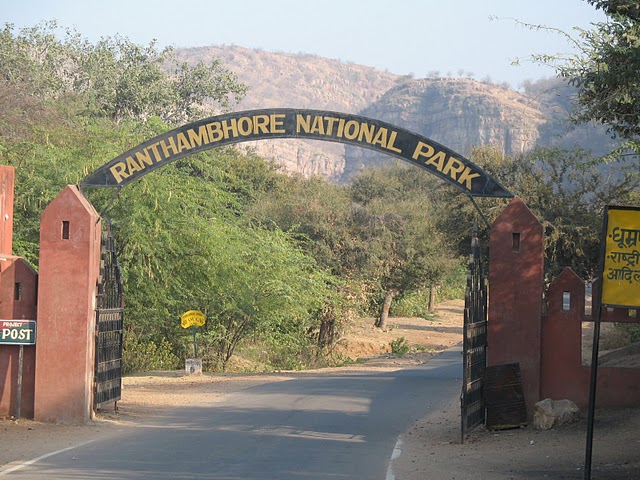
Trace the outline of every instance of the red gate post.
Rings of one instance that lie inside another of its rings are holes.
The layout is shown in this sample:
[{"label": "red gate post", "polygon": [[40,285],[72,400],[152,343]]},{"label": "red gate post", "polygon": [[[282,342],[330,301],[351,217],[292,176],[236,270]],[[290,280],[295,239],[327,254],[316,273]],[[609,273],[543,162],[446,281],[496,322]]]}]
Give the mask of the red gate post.
[{"label": "red gate post", "polygon": [[38,324],[35,394],[35,421],[77,424],[85,423],[90,420],[92,412],[95,342],[95,305],[100,263],[101,221],[97,212],[76,186],[67,186],[41,215],[39,278]]},{"label": "red gate post", "polygon": [[14,196],[15,172],[13,167],[1,165],[0,168],[0,254],[5,255],[12,255],[13,220],[14,206]]},{"label": "red gate post", "polygon": [[[15,171],[13,167],[1,165],[0,170],[0,319],[6,320],[19,319],[35,320],[36,316],[36,292],[37,274],[24,259],[12,255]],[[31,345],[24,347],[22,382],[18,378],[20,346],[3,343],[0,347],[0,417],[17,415],[20,409],[22,417],[33,418],[33,400],[35,357],[35,347]],[[20,383],[22,387],[18,393]]]},{"label": "red gate post", "polygon": [[516,196],[492,225],[490,235],[489,276],[488,333],[487,363],[490,366],[519,362],[528,417],[532,418],[534,405],[540,398],[540,362],[543,285],[544,250],[542,225],[523,202]]}]

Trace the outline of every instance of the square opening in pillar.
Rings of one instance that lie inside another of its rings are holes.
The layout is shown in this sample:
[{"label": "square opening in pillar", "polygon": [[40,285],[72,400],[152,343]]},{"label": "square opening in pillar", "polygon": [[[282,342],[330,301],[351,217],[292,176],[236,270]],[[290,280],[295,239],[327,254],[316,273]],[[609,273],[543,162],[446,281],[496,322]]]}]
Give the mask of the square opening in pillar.
[{"label": "square opening in pillar", "polygon": [[512,251],[516,252],[520,252],[520,234],[521,233],[515,232],[513,233],[512,234]]},{"label": "square opening in pillar", "polygon": [[563,291],[562,304],[562,310],[565,311],[570,311],[571,307],[571,293],[567,291]]}]

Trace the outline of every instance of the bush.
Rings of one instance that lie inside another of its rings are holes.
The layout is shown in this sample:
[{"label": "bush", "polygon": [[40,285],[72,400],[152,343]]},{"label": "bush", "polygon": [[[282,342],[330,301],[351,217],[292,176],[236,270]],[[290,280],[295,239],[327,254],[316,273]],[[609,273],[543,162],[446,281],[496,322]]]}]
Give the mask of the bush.
[{"label": "bush", "polygon": [[[394,316],[411,317],[421,317],[429,320],[432,316],[429,312],[430,291],[428,287],[417,291],[412,291],[405,293],[394,302],[391,307],[391,313]],[[465,294],[466,284],[466,266],[462,263],[455,268],[447,272],[442,281],[436,289],[435,301],[436,305],[444,301],[452,299],[463,299]]]},{"label": "bush", "polygon": [[407,341],[404,337],[400,337],[390,342],[391,350],[392,353],[400,356],[404,355],[410,351],[410,347]]},{"label": "bush", "polygon": [[172,345],[164,339],[158,344],[152,341],[146,340],[136,333],[129,331],[125,331],[123,342],[123,364],[122,373],[124,375],[136,372],[141,372],[155,370],[174,370],[179,368],[180,359],[173,352]]},{"label": "bush", "polygon": [[450,271],[445,277],[441,285],[438,287],[436,295],[436,304],[446,300],[455,299],[464,299],[467,280],[467,265],[461,262],[461,264],[456,268]]},{"label": "bush", "polygon": [[392,316],[401,317],[419,317],[428,319],[432,316],[428,311],[430,293],[428,289],[415,292],[411,292],[402,296],[393,303],[391,309]]}]

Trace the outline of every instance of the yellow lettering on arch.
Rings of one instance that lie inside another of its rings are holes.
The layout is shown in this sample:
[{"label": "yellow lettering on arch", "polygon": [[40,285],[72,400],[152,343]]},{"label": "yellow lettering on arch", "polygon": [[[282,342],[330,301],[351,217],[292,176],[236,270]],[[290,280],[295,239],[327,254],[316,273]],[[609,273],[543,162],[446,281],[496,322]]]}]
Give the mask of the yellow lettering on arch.
[{"label": "yellow lettering on arch", "polygon": [[391,131],[391,134],[386,146],[386,148],[392,151],[394,151],[398,153],[402,153],[401,149],[396,147],[395,145],[395,141],[397,136],[397,132],[395,131]]},{"label": "yellow lettering on arch", "polygon": [[375,137],[372,142],[369,142],[373,145],[379,145],[384,148],[386,148],[387,142],[388,141],[387,136],[387,129],[385,128],[380,128],[376,134]]},{"label": "yellow lettering on arch", "polygon": [[253,120],[254,125],[253,134],[265,134],[269,133],[268,129],[269,121],[269,116],[265,115],[255,115]]},{"label": "yellow lettering on arch", "polygon": [[450,157],[448,162],[443,170],[443,174],[448,175],[454,180],[457,180],[457,176],[465,169],[465,165],[460,161],[454,157]]},{"label": "yellow lettering on arch", "polygon": [[443,151],[438,151],[437,153],[430,158],[425,162],[425,165],[432,165],[436,167],[438,171],[442,172],[444,168],[444,163],[446,159],[446,155]]},{"label": "yellow lettering on arch", "polygon": [[360,124],[354,120],[350,120],[345,123],[344,129],[344,137],[350,140],[355,140],[358,136],[360,128]]},{"label": "yellow lettering on arch", "polygon": [[192,148],[191,144],[183,132],[179,132],[176,137],[177,141],[177,147],[178,153],[182,152],[184,150],[188,150]]},{"label": "yellow lettering on arch", "polygon": [[143,168],[145,168],[144,164],[149,165],[149,166],[153,165],[153,160],[150,155],[148,150],[144,149],[146,150],[143,152],[139,152],[139,151],[135,153],[136,157],[136,159]]},{"label": "yellow lettering on arch", "polygon": [[206,124],[209,140],[212,143],[218,142],[224,138],[224,135],[221,129],[220,122],[214,122]]},{"label": "yellow lettering on arch", "polygon": [[127,168],[129,175],[131,175],[138,171],[142,171],[144,168],[144,164],[143,166],[139,165],[136,161],[132,156],[127,156],[126,159]]},{"label": "yellow lettering on arch", "polygon": [[471,169],[467,166],[466,168],[463,173],[462,173],[458,179],[458,183],[465,186],[467,189],[471,191],[472,187],[472,180],[475,178],[480,177],[480,173],[471,173]]},{"label": "yellow lettering on arch", "polygon": [[309,115],[304,116],[300,114],[296,114],[296,133],[300,133],[302,131],[306,132],[304,133],[309,133],[309,132],[311,128],[311,116]]},{"label": "yellow lettering on arch", "polygon": [[198,128],[197,133],[195,129],[190,129],[187,131],[190,143],[191,143],[192,147],[197,146],[205,145],[209,143],[209,138],[207,132],[207,128],[204,124]]},{"label": "yellow lettering on arch", "polygon": [[283,127],[284,121],[287,115],[283,113],[281,114],[270,114],[271,126],[271,133],[286,133],[286,129],[278,127]]},{"label": "yellow lettering on arch", "polygon": [[117,183],[121,183],[125,179],[131,175],[126,171],[127,168],[125,162],[119,162],[110,167],[110,171]]},{"label": "yellow lettering on arch", "polygon": [[434,155],[435,151],[432,146],[421,141],[419,141],[412,155],[412,160],[418,160],[419,157],[429,158]]},{"label": "yellow lettering on arch", "polygon": [[[362,142],[363,141],[370,144],[375,144],[374,135],[375,129],[375,125],[372,125],[365,122],[361,122],[360,127],[360,131],[358,137],[358,141]],[[382,131],[384,131],[384,136],[385,142],[380,146],[385,147],[386,145],[386,135],[387,129],[381,127],[378,134]],[[376,139],[379,137],[376,135]]]},{"label": "yellow lettering on arch", "polygon": [[237,130],[241,136],[247,136],[252,134],[254,128],[252,118],[248,117],[241,117],[237,122]]},{"label": "yellow lettering on arch", "polygon": [[317,133],[321,135],[325,135],[324,120],[323,116],[317,115],[313,118],[313,121],[310,129],[308,133]]}]

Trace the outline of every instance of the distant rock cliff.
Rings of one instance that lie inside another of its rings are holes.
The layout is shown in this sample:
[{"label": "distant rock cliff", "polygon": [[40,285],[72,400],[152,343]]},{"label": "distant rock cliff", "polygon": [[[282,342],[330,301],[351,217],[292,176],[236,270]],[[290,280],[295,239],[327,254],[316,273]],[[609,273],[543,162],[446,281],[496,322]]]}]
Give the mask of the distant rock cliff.
[{"label": "distant rock cliff", "polygon": [[[468,79],[421,79],[389,90],[384,96],[361,111],[364,116],[380,119],[423,135],[444,145],[464,155],[468,155],[473,146],[490,145],[509,155],[521,154],[532,148],[540,138],[539,128],[545,121],[545,115],[524,95],[500,86],[481,83]],[[381,162],[374,152],[347,146],[346,155],[345,175],[350,176],[365,165]]]},{"label": "distant rock cliff", "polygon": [[[190,63],[220,59],[238,76],[238,80],[250,88],[246,97],[234,110],[282,107],[327,110],[358,114],[385,121],[423,135],[467,157],[474,146],[490,145],[509,155],[520,155],[538,145],[554,144],[570,147],[579,142],[583,148],[604,146],[609,141],[601,129],[592,129],[586,133],[571,128],[566,121],[568,90],[549,80],[541,82],[541,86],[535,94],[515,91],[506,87],[465,78],[442,78],[414,79],[367,67],[311,55],[266,52],[234,46],[216,46],[176,50],[179,59]],[[346,180],[364,166],[386,162],[388,158],[370,150],[334,143],[289,139],[239,144],[240,148],[252,148],[258,155],[276,160],[288,171],[308,176],[317,175],[337,180]]]}]

